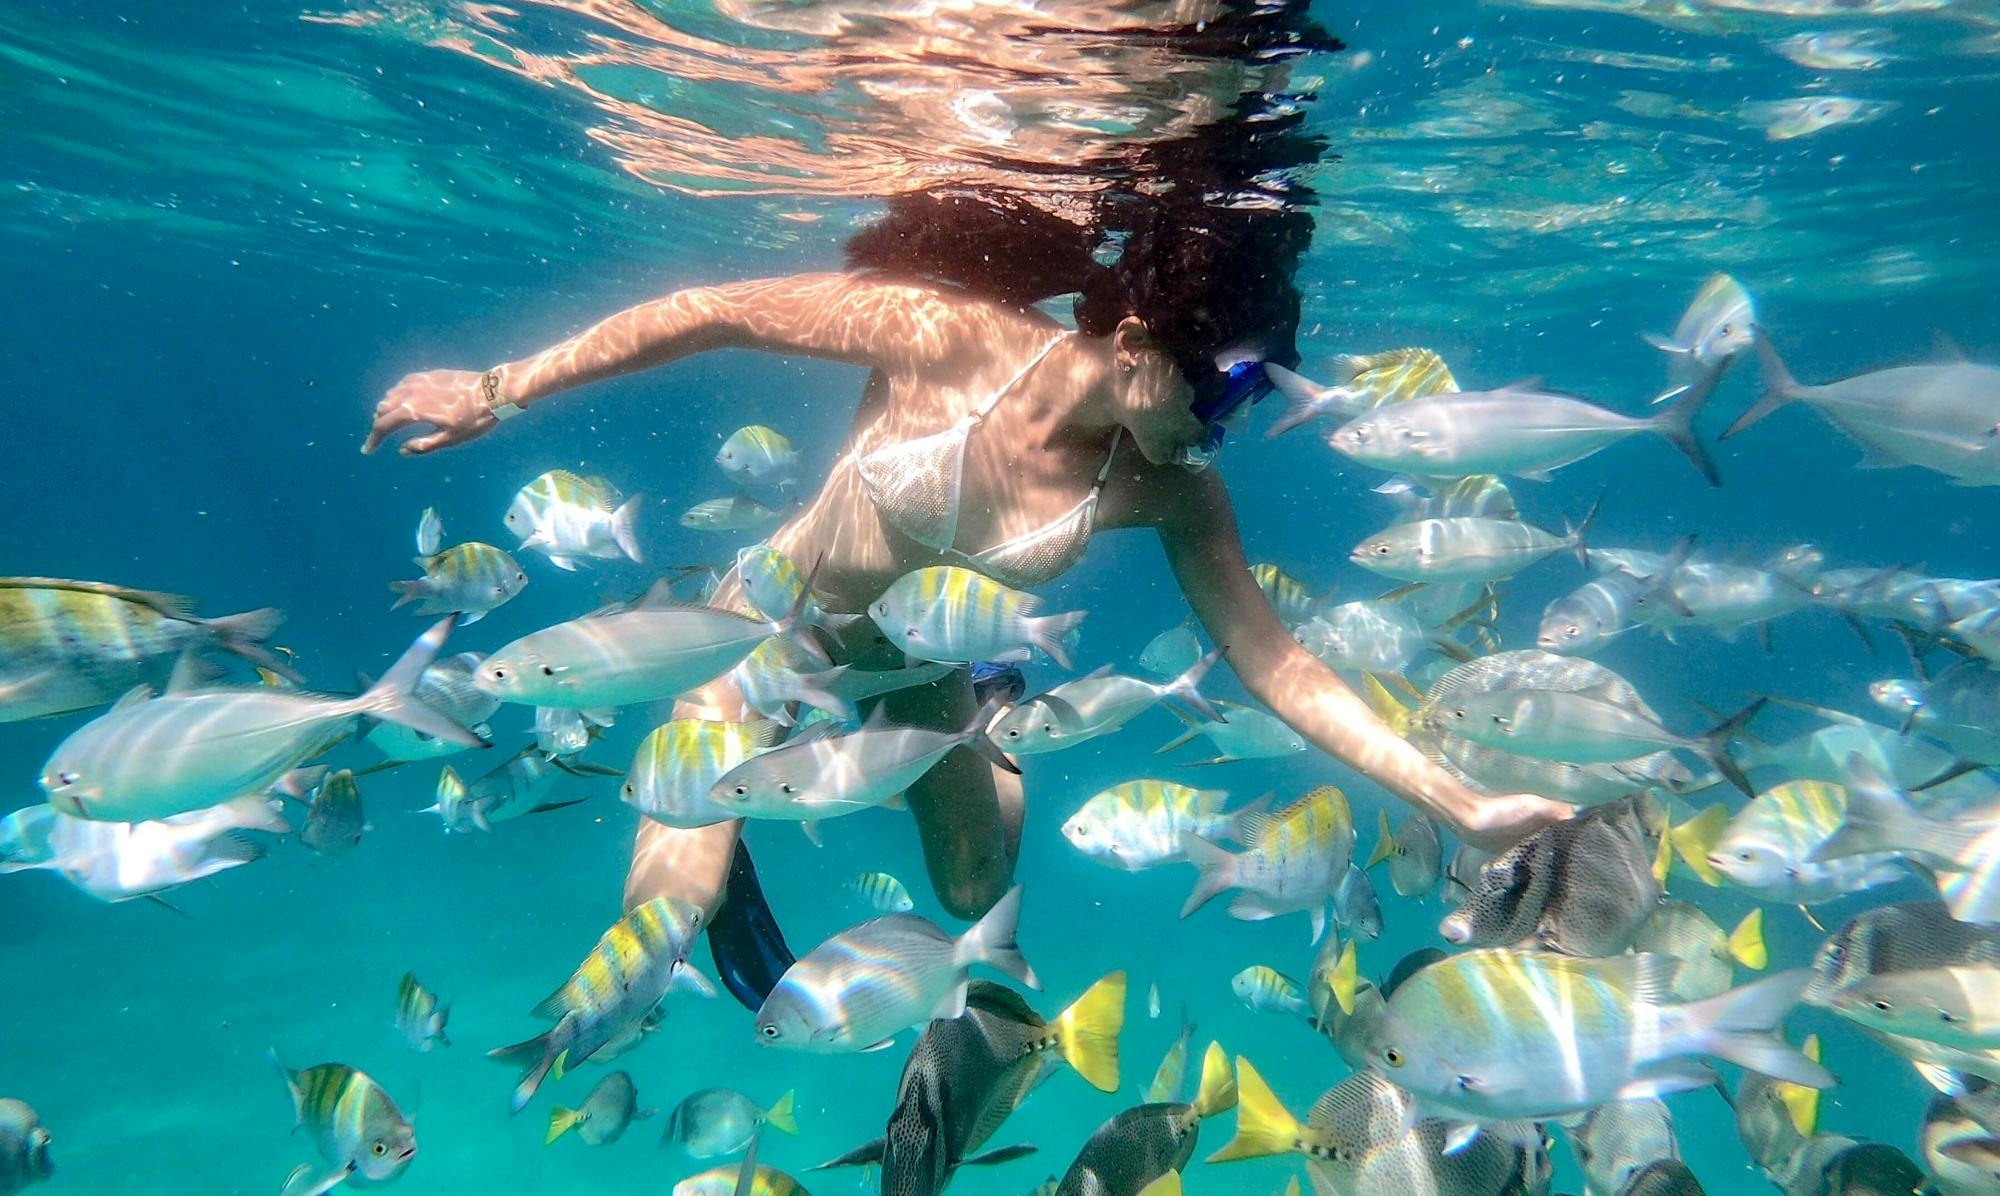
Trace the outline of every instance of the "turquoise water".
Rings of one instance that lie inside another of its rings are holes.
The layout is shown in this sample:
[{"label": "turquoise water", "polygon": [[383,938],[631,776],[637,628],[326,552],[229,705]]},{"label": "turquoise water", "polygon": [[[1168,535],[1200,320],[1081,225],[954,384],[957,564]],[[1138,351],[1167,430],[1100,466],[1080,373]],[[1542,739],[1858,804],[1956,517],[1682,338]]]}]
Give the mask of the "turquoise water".
[{"label": "turquoise water", "polygon": [[[404,372],[519,357],[626,305],[687,284],[826,268],[887,191],[949,166],[975,176],[1013,158],[1062,164],[1048,189],[1088,185],[1087,148],[1129,134],[1112,115],[1184,109],[1169,77],[1132,68],[1121,107],[1072,113],[950,55],[950,21],[883,9],[843,27],[815,25],[833,6],[367,4],[332,9],[156,4],[134,13],[19,2],[0,11],[7,154],[0,156],[0,361],[6,361],[6,573],[97,579],[196,596],[205,614],[277,605],[302,668],[329,688],[385,666],[421,625],[386,606],[420,510],[436,505],[451,536],[505,540],[500,518],[516,488],[560,465],[648,493],[648,560],[725,561],[743,541],[678,528],[678,511],[727,490],[708,458],[738,425],[777,425],[821,474],[851,421],[860,370],[736,353],[699,357],[550,405],[470,447],[421,461],[356,453],[373,400]],[[1666,332],[1709,270],[1741,278],[1794,372],[1810,382],[1929,356],[1940,332],[1978,361],[2000,354],[1991,191],[2000,168],[1994,5],[1819,18],[1687,1],[1676,5],[1316,4],[1312,13],[1351,48],[1293,64],[1334,156],[1311,170],[1320,229],[1301,271],[1305,373],[1337,353],[1428,344],[1472,387],[1532,375],[1634,412],[1664,379],[1640,332]],[[541,1142],[550,1097],[581,1098],[590,1067],[508,1119],[509,1073],[480,1056],[539,1028],[527,1015],[614,918],[634,816],[608,780],[563,783],[584,806],[447,839],[426,816],[435,773],[422,765],[363,779],[373,832],[346,858],[321,860],[295,845],[154,904],[101,905],[43,874],[0,877],[0,1094],[28,1099],[56,1135],[54,1192],[269,1192],[310,1153],[264,1054],[361,1066],[415,1113],[422,1150],[400,1192],[661,1191],[699,1166],[653,1147],[657,1120],[608,1149]],[[1058,1075],[994,1139],[1040,1145],[1035,1159],[959,1174],[953,1192],[1025,1194],[1136,1094],[1176,1032],[1176,1007],[1257,1066],[1298,1113],[1346,1070],[1309,1028],[1238,1006],[1227,977],[1255,962],[1302,976],[1312,955],[1303,918],[1237,924],[1214,907],[1180,923],[1187,868],[1115,874],[1077,856],[1056,830],[1085,795],[1146,774],[1227,788],[1240,800],[1335,781],[1353,796],[1365,848],[1383,792],[1318,755],[1193,771],[1151,754],[1179,725],[1155,711],[1111,739],[1029,763],[1022,944],[1043,979],[1049,1015],[1108,969],[1130,973],[1124,1088],[1115,1098]],[[1660,548],[1684,533],[1746,561],[1808,539],[1836,566],[1920,565],[1941,576],[1990,576],[1995,497],[1917,471],[1857,472],[1855,450],[1812,414],[1790,410],[1714,450],[1728,485],[1712,491],[1660,443],[1627,443],[1518,492],[1529,517],[1555,527],[1605,490],[1600,541]],[[730,1084],[763,1103],[796,1088],[802,1135],[765,1142],[765,1161],[795,1172],[881,1132],[904,1050],[819,1058],[761,1050],[736,1004],[676,996],[660,1034],[626,1059],[644,1105],[667,1109],[694,1088]],[[1873,656],[1831,614],[1806,610],[1775,625],[1772,645],[1631,633],[1602,654],[1680,727],[1766,691],[1865,712],[1867,681],[1908,671],[1888,635]],[[1249,554],[1350,599],[1387,588],[1345,563],[1350,546],[1393,516],[1370,475],[1298,435],[1232,441],[1223,459]],[[864,868],[898,874],[936,917],[908,819],[885,811],[829,823],[821,850],[782,824],[750,832],[767,895],[799,952],[866,915],[838,884]],[[1083,565],[1046,591],[1053,608],[1089,607],[1082,664],[1121,664],[1186,612],[1151,536],[1101,536]],[[1848,1085],[1829,1094],[1822,1128],[1910,1147],[1927,1092],[1901,1062],[1817,1010],[1799,1013]],[[648,580],[629,564],[564,576],[532,560],[527,591],[453,644],[485,650]],[[1762,1190],[1712,1092],[1672,1098],[1684,1152],[1712,1193]],[[0,725],[0,809],[30,805],[47,750],[86,716]],[[452,1049],[414,1056],[389,1028],[396,978],[410,969],[452,1005]],[[1896,59],[1869,71],[1816,71],[1774,52],[1783,37],[1880,27]],[[1883,106],[1871,119],[1773,141],[1746,105],[1836,93]],[[1500,626],[1508,646],[1530,646],[1540,609],[1581,577],[1557,560],[1509,585]],[[1434,936],[1444,905],[1387,898],[1387,934],[1361,955],[1374,975]],[[1190,1191],[1277,1192],[1296,1159],[1190,1168]],[[1795,910],[1768,910],[1774,967],[1804,964],[1820,936]],[[1708,440],[1754,395],[1755,370],[1739,364],[1700,423]],[[594,759],[620,765],[659,712],[626,711]],[[1912,881],[1819,909],[1827,926],[1869,903],[1920,896]],[[870,1190],[863,1175],[803,1176],[816,1193]],[[1701,897],[1725,927],[1750,907],[1728,892]],[[526,737],[521,710],[502,711],[501,743]],[[1560,1148],[1558,1191],[1581,1185]]]}]

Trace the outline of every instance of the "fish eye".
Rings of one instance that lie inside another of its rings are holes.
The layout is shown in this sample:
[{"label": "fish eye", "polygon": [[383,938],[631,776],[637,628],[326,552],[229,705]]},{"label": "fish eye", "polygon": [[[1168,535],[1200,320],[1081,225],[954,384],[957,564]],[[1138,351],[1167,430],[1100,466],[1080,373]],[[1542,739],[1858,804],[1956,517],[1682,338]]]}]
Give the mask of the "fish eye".
[{"label": "fish eye", "polygon": [[517,572],[515,575],[515,581],[523,584],[526,580],[526,576],[524,572]]},{"label": "fish eye", "polygon": [[1937,1012],[1940,1020],[1946,1024],[1955,1024],[1958,1020],[1953,1013],[1948,1010],[1940,1009]]},{"label": "fish eye", "polygon": [[1578,625],[1572,624],[1564,627],[1564,635],[1569,638],[1576,638],[1580,636],[1582,630]]},{"label": "fish eye", "polygon": [[633,783],[627,782],[622,788],[621,793],[626,797],[633,797],[636,793],[636,788]]},{"label": "fish eye", "polygon": [[795,789],[793,785],[789,783],[780,783],[780,791],[784,794],[789,795],[794,793]]},{"label": "fish eye", "polygon": [[1005,737],[1012,739],[1018,739],[1021,733],[1018,728],[1009,728],[1004,733]]},{"label": "fish eye", "polygon": [[1892,1003],[1888,1000],[1884,998],[1877,998],[1871,1002],[1872,1007],[1880,1012],[1890,1012],[1892,1009]]},{"label": "fish eye", "polygon": [[760,1033],[765,1038],[774,1040],[779,1036],[780,1032],[775,1024],[767,1024],[758,1028]]},{"label": "fish eye", "polygon": [[1736,852],[1738,859],[1744,862],[1751,862],[1754,858],[1754,853],[1746,849]]},{"label": "fish eye", "polygon": [[1456,1077],[1457,1086],[1462,1090],[1471,1090],[1477,1087],[1477,1080],[1474,1076],[1462,1074]]},{"label": "fish eye", "polygon": [[64,771],[57,774],[57,779],[60,784],[65,786],[75,784],[79,778],[79,774],[73,771]]},{"label": "fish eye", "polygon": [[507,671],[504,667],[498,666],[494,666],[491,670],[491,676],[495,681],[505,680],[507,676]]},{"label": "fish eye", "polygon": [[1395,1048],[1388,1048],[1383,1053],[1382,1058],[1390,1067],[1399,1068],[1403,1066],[1405,1060],[1401,1052]]},{"label": "fish eye", "polygon": [[1376,553],[1382,556],[1388,556],[1391,552],[1391,546],[1385,543],[1377,546]]},{"label": "fish eye", "polygon": [[372,1144],[372,1152],[375,1156],[380,1157],[386,1155],[387,1151],[387,1146],[385,1142],[378,1140]]},{"label": "fish eye", "polygon": [[551,665],[544,664],[540,667],[543,675],[550,677],[555,676],[555,671]]},{"label": "fish eye", "polygon": [[737,796],[747,796],[749,792],[748,786],[743,784],[738,784],[733,787],[733,793]]}]

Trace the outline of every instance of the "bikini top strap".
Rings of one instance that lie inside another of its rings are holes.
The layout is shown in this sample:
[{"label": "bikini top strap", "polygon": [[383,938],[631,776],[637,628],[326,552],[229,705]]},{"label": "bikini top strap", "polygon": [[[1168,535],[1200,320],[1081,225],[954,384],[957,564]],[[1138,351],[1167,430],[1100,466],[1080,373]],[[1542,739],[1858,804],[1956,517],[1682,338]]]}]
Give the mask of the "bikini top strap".
[{"label": "bikini top strap", "polygon": [[1107,481],[1123,438],[1125,434],[1125,429],[1121,424],[1115,434],[1111,449],[1097,475],[1093,487],[1093,493],[1101,491]]},{"label": "bikini top strap", "polygon": [[983,421],[1005,396],[1009,394],[1027,375],[1037,367],[1058,344],[1067,339],[1070,333],[1065,331],[1048,341],[1034,356],[987,398],[985,402],[972,413],[972,422],[976,424]]}]

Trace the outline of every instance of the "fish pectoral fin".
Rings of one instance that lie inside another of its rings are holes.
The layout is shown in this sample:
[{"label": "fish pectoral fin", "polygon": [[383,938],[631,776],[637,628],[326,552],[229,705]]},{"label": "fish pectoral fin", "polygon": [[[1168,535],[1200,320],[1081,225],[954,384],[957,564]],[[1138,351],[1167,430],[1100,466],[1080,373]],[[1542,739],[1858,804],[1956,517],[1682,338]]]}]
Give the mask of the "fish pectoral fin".
[{"label": "fish pectoral fin", "polygon": [[966,1012],[969,989],[969,981],[961,981],[945,994],[931,1013],[932,1020],[951,1020],[961,1016]]},{"label": "fish pectoral fin", "polygon": [[1482,1130],[1477,1122],[1455,1122],[1450,1124],[1444,1140],[1442,1154],[1447,1157],[1457,1155],[1471,1146]]},{"label": "fish pectoral fin", "polygon": [[668,986],[670,992],[678,989],[691,990],[708,999],[716,998],[718,993],[714,983],[699,969],[691,964],[684,962],[675,968]]},{"label": "fish pectoral fin", "polygon": [[1038,1147],[1032,1144],[1023,1143],[1000,1148],[960,1160],[959,1166],[984,1166],[997,1165],[1033,1154],[1038,1151]]},{"label": "fish pectoral fin", "polygon": [[329,1165],[302,1164],[291,1172],[281,1188],[279,1196],[322,1196],[347,1180],[352,1172],[351,1166],[334,1167]]},{"label": "fish pectoral fin", "polygon": [[887,1049],[893,1046],[895,1040],[892,1036],[862,1048],[859,1053],[869,1053]]},{"label": "fish pectoral fin", "polygon": [[1659,1063],[1647,1068],[1642,1074],[1619,1089],[1618,1099],[1638,1099],[1661,1096],[1716,1085],[1718,1081],[1717,1073],[1706,1065],[1689,1059],[1677,1059]]}]

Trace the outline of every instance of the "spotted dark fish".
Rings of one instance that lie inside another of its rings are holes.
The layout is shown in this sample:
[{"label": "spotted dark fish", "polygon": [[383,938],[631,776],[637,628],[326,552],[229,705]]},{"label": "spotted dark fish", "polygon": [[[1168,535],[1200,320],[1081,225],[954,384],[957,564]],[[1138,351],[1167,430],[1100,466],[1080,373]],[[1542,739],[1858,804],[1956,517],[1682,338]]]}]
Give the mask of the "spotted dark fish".
[{"label": "spotted dark fish", "polygon": [[1566,954],[1593,957],[1615,954],[1625,949],[1661,900],[1662,890],[1654,869],[1666,823],[1665,810],[1648,795],[1635,795],[1619,802],[1591,807],[1574,818],[1540,830],[1484,866],[1463,905],[1443,920],[1439,932],[1450,942],[1472,946],[1529,943]]},{"label": "spotted dark fish", "polygon": [[1100,1126],[1089,1138],[1057,1186],[1054,1196],[1137,1196],[1169,1172],[1182,1172],[1194,1154],[1201,1120],[1236,1106],[1236,1086],[1220,1046],[1211,1042],[1205,1057],[1197,1097],[1193,1103],[1147,1103],[1125,1110]]}]

